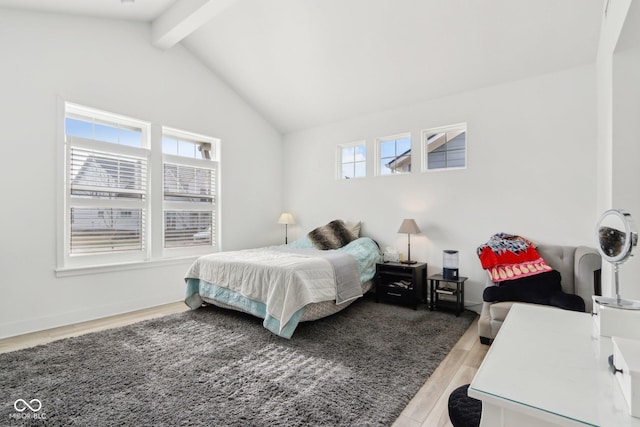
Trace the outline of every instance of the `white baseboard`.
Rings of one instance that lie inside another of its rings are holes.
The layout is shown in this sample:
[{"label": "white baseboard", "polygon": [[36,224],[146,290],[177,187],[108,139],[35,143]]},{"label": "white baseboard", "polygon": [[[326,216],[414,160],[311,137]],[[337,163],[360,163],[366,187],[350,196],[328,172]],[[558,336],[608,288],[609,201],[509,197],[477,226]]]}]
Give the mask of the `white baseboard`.
[{"label": "white baseboard", "polygon": [[174,295],[168,295],[160,296],[156,295],[145,298],[129,301],[123,301],[117,304],[111,304],[79,309],[72,311],[49,316],[41,317],[15,322],[6,323],[0,326],[0,339],[31,333],[103,318],[167,304],[181,301]]}]

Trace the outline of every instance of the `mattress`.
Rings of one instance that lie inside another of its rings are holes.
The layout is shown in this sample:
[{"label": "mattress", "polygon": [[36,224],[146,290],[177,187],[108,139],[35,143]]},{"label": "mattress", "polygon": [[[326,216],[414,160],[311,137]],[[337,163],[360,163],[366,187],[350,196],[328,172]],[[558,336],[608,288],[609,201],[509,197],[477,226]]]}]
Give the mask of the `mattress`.
[{"label": "mattress", "polygon": [[[338,305],[335,301],[326,301],[308,304],[298,322],[313,321],[326,317],[336,313],[346,308],[356,300],[354,299]],[[202,300],[209,304],[211,304],[222,308],[235,310],[251,314],[248,310],[244,310],[240,308],[202,296]],[[373,281],[370,280],[362,284],[362,293],[364,294],[373,288]]]}]

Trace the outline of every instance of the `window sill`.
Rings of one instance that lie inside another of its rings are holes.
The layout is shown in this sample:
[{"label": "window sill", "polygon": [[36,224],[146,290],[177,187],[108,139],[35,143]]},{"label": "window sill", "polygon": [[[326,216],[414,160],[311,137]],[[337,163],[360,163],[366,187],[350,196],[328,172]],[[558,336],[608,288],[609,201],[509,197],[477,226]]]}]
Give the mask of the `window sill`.
[{"label": "window sill", "polygon": [[455,167],[447,167],[431,169],[425,169],[421,172],[426,173],[435,173],[448,171],[465,170],[468,168],[465,166],[457,166]]},{"label": "window sill", "polygon": [[192,255],[190,256],[144,261],[140,261],[124,263],[96,265],[91,266],[68,267],[55,269],[55,277],[65,277],[98,274],[134,270],[169,266],[193,262],[200,255]]}]

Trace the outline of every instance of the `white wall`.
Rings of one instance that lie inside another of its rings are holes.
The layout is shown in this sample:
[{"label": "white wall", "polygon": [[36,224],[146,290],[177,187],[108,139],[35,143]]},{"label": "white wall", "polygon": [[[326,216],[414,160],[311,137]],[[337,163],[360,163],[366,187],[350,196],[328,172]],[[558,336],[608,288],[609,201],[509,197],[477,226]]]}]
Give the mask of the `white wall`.
[{"label": "white wall", "polygon": [[[493,234],[502,231],[523,235],[539,243],[594,246],[594,230],[596,219],[596,77],[594,64],[538,77],[505,84],[285,135],[285,206],[298,218],[298,225],[291,229],[291,237],[299,237],[315,227],[335,218],[363,222],[363,234],[373,237],[384,247],[391,246],[406,253],[406,235],[396,234],[403,218],[414,217],[424,234],[411,237],[412,258],[429,262],[429,275],[441,272],[443,249],[460,250],[460,274],[468,277],[466,296],[468,306],[480,302],[486,278],[474,251]],[[420,131],[427,128],[460,123],[468,123],[468,167],[464,170],[422,173],[419,167]],[[409,131],[413,136],[414,170],[410,175],[377,177],[373,175],[374,138]],[[368,178],[355,180],[336,180],[336,145],[364,139],[368,140]]]},{"label": "white wall", "polygon": [[2,226],[0,256],[0,338],[179,300],[184,296],[183,275],[190,261],[162,264],[158,266],[119,272],[56,278],[54,272],[56,264],[57,189],[55,184],[60,165],[56,165],[57,100],[60,95],[65,100],[222,139],[222,245],[225,250],[279,243],[282,229],[275,223],[282,205],[282,139],[278,132],[181,46],[165,52],[152,47],[149,41],[150,28],[146,24],[22,12],[0,9],[0,65],[2,134],[0,179],[3,201],[0,217]]},{"label": "white wall", "polygon": [[[623,0],[611,0],[608,4],[607,13],[602,22],[597,64],[598,101],[598,208],[600,212],[613,208],[624,209],[630,212],[635,218],[636,224],[640,226],[640,195],[636,186],[640,179],[640,170],[637,165],[640,154],[640,84],[637,77],[640,72],[640,5],[639,1]],[[637,278],[640,273],[640,261],[637,253],[620,270],[620,293],[625,298],[640,299],[640,288],[637,284]],[[603,268],[603,295],[614,295],[612,273],[610,266],[606,262]]]},{"label": "white wall", "polygon": [[[634,1],[630,6],[612,58],[612,146],[613,150],[612,207],[626,209],[635,219],[636,225],[640,224],[640,193],[637,186],[640,181],[640,103],[640,48],[640,2]],[[623,297],[640,300],[640,287],[637,279],[640,275],[640,260],[637,253],[640,249],[636,248],[636,255],[620,268],[620,292]]]}]

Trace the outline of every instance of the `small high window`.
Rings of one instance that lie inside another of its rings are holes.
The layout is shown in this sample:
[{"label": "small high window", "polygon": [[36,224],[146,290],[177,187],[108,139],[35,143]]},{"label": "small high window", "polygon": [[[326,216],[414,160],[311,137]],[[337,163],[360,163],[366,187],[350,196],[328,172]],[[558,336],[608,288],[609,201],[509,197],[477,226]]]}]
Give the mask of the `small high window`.
[{"label": "small high window", "polygon": [[377,175],[385,175],[411,173],[411,138],[410,134],[403,134],[394,136],[376,139],[378,158],[378,164]]},{"label": "small high window", "polygon": [[424,171],[448,169],[458,169],[466,167],[466,148],[467,124],[456,125],[426,130],[422,131],[423,151],[425,155],[423,166]]},{"label": "small high window", "polygon": [[366,146],[365,141],[352,143],[339,146],[338,151],[338,175],[339,179],[348,179],[366,177]]}]

